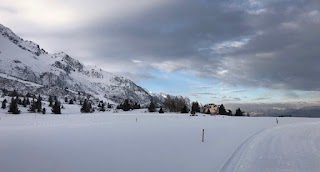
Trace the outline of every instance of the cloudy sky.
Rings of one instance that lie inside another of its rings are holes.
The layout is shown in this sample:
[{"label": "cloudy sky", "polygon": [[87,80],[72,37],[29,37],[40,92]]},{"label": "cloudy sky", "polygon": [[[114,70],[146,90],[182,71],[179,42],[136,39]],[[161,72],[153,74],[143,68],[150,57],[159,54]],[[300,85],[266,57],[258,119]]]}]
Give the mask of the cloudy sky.
[{"label": "cloudy sky", "polygon": [[137,1],[121,0],[0,0],[0,22],[25,39],[32,40],[51,53],[63,51],[87,64],[96,65],[106,70],[126,76],[153,92],[164,92],[172,94],[180,94],[205,103],[211,102],[216,103],[288,103],[292,102],[309,103],[320,103],[320,0],[141,0]]}]

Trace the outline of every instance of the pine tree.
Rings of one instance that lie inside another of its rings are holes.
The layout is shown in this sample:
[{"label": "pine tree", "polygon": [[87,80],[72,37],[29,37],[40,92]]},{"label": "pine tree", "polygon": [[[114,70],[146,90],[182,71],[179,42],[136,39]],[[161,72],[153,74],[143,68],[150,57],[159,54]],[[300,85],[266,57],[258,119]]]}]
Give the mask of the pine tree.
[{"label": "pine tree", "polygon": [[23,107],[27,107],[27,102],[26,97],[24,97],[22,103]]},{"label": "pine tree", "polygon": [[12,113],[13,114],[20,114],[20,109],[19,111],[17,103],[16,99],[15,99],[12,97],[9,110],[8,112]]},{"label": "pine tree", "polygon": [[116,108],[119,109],[123,109],[123,106],[121,102],[119,105],[118,104]]},{"label": "pine tree", "polygon": [[48,100],[49,102],[49,106],[52,107],[53,105],[53,99],[51,95],[49,95],[49,100]]},{"label": "pine tree", "polygon": [[91,111],[89,101],[88,103],[87,99],[85,99],[82,105],[82,108],[80,109],[81,113],[89,113]]},{"label": "pine tree", "polygon": [[26,95],[27,98],[31,97],[30,93],[28,92]]},{"label": "pine tree", "polygon": [[243,116],[244,113],[239,107],[236,111],[235,116]]},{"label": "pine tree", "polygon": [[42,114],[46,114],[46,108],[43,108],[42,110]]},{"label": "pine tree", "polygon": [[105,105],[106,104],[102,103],[100,109],[100,111],[104,112],[105,110]]},{"label": "pine tree", "polygon": [[37,99],[36,106],[37,112],[40,113],[42,112],[42,102],[41,104],[42,97],[41,99],[40,94]]},{"label": "pine tree", "polygon": [[188,113],[189,111],[186,105],[183,105],[185,106],[181,109],[181,113]]},{"label": "pine tree", "polygon": [[191,113],[194,114],[197,112],[200,112],[200,107],[198,102],[192,102]]},{"label": "pine tree", "polygon": [[16,98],[16,101],[18,105],[22,105],[22,102],[20,98],[19,97],[18,95]]},{"label": "pine tree", "polygon": [[112,108],[111,104],[108,103],[107,106],[107,108],[110,108],[108,109]]},{"label": "pine tree", "polygon": [[222,103],[219,107],[219,114],[222,115],[227,115],[228,114],[223,104]]},{"label": "pine tree", "polygon": [[163,109],[162,108],[161,106],[159,112],[160,113],[164,113]]},{"label": "pine tree", "polygon": [[33,113],[36,112],[37,107],[36,109],[36,103],[34,99],[32,100],[34,101],[32,101],[28,111]]},{"label": "pine tree", "polygon": [[6,107],[7,100],[5,98],[2,102],[2,104],[1,108],[3,109],[7,108]]},{"label": "pine tree", "polygon": [[4,96],[8,95],[8,90],[4,88],[2,90]]},{"label": "pine tree", "polygon": [[122,107],[123,111],[129,111],[131,109],[131,105],[129,104],[129,100],[127,99],[125,99],[124,104],[123,102]]},{"label": "pine tree", "polygon": [[140,109],[141,108],[140,103],[139,105],[136,101],[134,105],[133,104],[133,109]]},{"label": "pine tree", "polygon": [[52,108],[52,112],[55,114],[61,114],[61,109],[60,104],[56,99],[55,103]]},{"label": "pine tree", "polygon": [[69,104],[74,104],[74,103],[73,99],[70,99],[69,102]]},{"label": "pine tree", "polygon": [[91,113],[95,112],[95,110],[92,106],[92,103],[90,102],[88,102],[89,106],[90,112]]},{"label": "pine tree", "polygon": [[148,107],[148,111],[151,112],[156,112],[156,107],[154,103],[153,102],[152,100],[150,104]]},{"label": "pine tree", "polygon": [[30,101],[28,97],[26,100],[26,104],[29,105],[30,105]]},{"label": "pine tree", "polygon": [[65,97],[65,103],[68,103],[68,97]]}]

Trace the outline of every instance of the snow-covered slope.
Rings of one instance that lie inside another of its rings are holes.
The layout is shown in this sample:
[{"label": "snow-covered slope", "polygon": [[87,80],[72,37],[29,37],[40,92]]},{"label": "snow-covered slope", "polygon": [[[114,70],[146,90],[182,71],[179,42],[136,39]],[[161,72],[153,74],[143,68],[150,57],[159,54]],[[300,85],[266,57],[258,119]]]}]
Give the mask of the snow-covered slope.
[{"label": "snow-covered slope", "polygon": [[[318,131],[320,131],[319,121],[316,122],[312,122],[281,125],[277,127],[262,130],[249,138],[240,146],[237,149],[233,155],[225,165],[221,171],[254,172],[257,171],[261,172],[282,171],[294,171],[298,172],[305,171],[311,172],[312,171],[319,171],[320,167],[319,160],[320,146],[316,143],[319,143],[320,139]],[[280,122],[287,121],[282,118]]]},{"label": "snow-covered slope", "polygon": [[162,99],[160,95],[155,95],[138,86],[132,81],[121,76],[116,75],[96,67],[87,66],[63,52],[54,54],[49,54],[38,45],[30,41],[26,41],[16,35],[8,28],[0,24],[0,79],[1,87],[12,90],[14,88],[22,92],[36,92],[42,94],[55,94],[59,96],[67,94],[74,94],[79,92],[97,97],[101,97],[102,96],[115,102],[122,102],[126,97],[134,101],[143,104],[149,103],[151,99],[158,101]]},{"label": "snow-covered slope", "polygon": [[[224,171],[231,172],[239,171],[254,172],[294,172],[318,172],[320,167],[319,161],[320,147],[320,118],[278,118],[280,124],[276,124],[276,119],[271,117],[264,117],[258,118],[246,117],[206,116],[201,115],[193,117],[179,113],[175,114],[144,113],[142,109],[125,112],[114,113],[110,112],[87,114],[79,114],[80,105],[63,105],[67,108],[63,110],[63,115],[31,113],[25,113],[21,115],[12,115],[0,108],[0,172],[86,172],[90,171],[99,172],[214,172]],[[202,129],[205,129],[205,140],[201,143]]]}]

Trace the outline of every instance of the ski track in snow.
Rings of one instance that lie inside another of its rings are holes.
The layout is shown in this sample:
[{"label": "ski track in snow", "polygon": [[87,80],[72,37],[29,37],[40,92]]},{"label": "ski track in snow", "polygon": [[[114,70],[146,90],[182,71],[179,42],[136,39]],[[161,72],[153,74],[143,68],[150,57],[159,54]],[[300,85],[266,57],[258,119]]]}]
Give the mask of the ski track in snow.
[{"label": "ski track in snow", "polygon": [[258,172],[283,171],[293,171],[302,172],[319,171],[320,167],[320,124],[319,122],[315,122],[311,123],[289,124],[262,130],[256,133],[250,137],[239,146],[221,169],[220,171],[253,172],[260,171]]}]

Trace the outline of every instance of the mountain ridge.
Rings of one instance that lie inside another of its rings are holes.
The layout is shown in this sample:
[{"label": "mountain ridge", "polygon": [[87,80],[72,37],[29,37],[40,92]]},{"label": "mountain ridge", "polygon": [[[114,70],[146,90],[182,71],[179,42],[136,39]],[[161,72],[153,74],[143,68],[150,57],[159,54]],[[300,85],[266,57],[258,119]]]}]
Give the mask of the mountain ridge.
[{"label": "mountain ridge", "polygon": [[[81,93],[95,97],[104,98],[112,101],[116,103],[121,103],[125,98],[143,105],[148,104],[152,100],[159,104],[163,103],[163,94],[152,94],[147,90],[139,86],[132,81],[121,76],[105,71],[100,68],[85,65],[85,64],[63,52],[51,54],[47,52],[37,44],[31,41],[27,41],[21,38],[8,28],[0,24],[0,81],[5,89],[12,88],[26,92],[36,93],[36,92],[47,95],[55,93],[59,96],[74,95],[81,92]],[[27,84],[26,82],[31,82]]]}]

